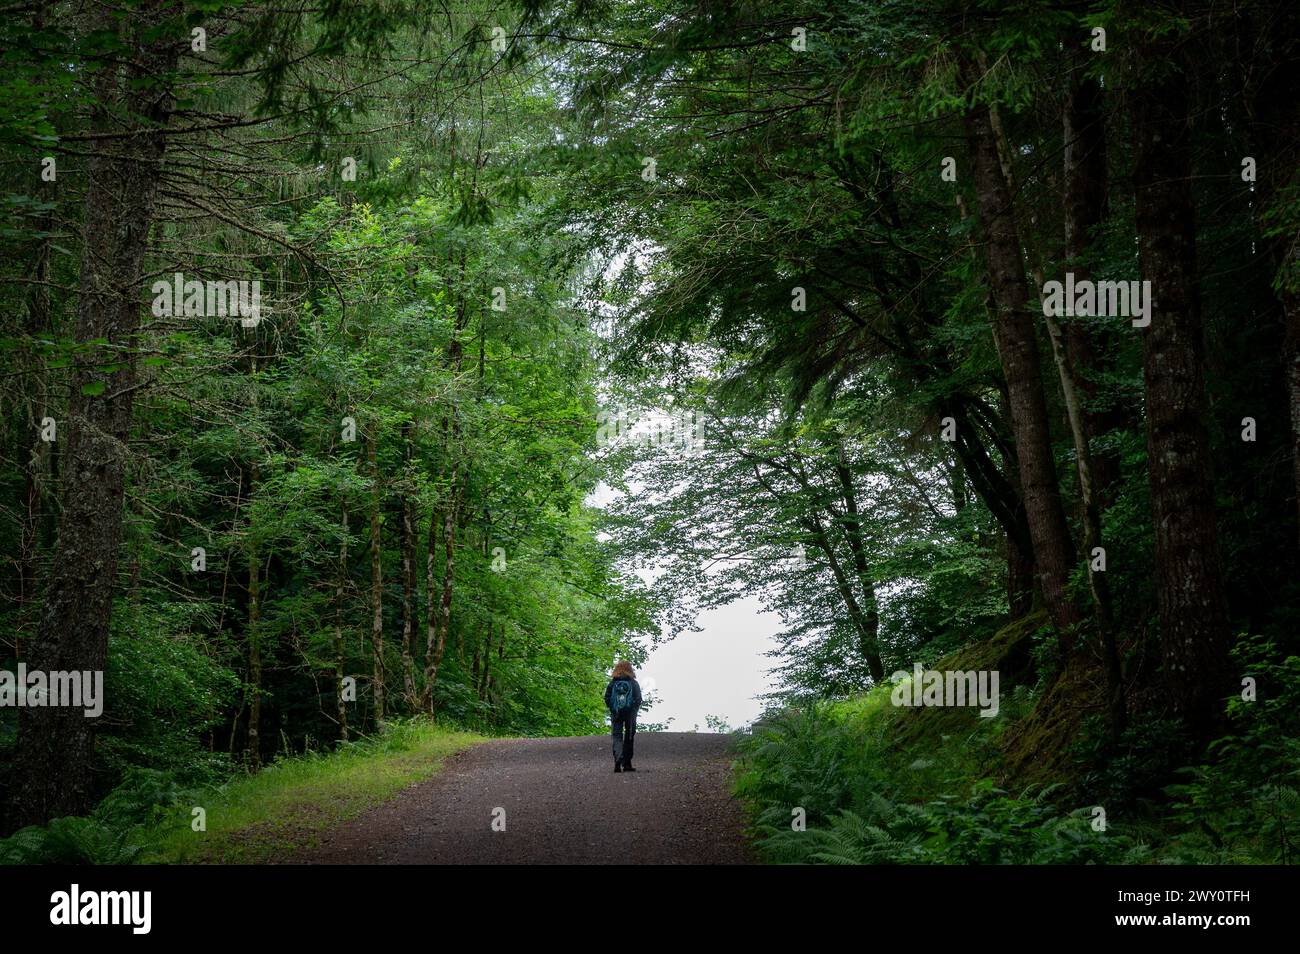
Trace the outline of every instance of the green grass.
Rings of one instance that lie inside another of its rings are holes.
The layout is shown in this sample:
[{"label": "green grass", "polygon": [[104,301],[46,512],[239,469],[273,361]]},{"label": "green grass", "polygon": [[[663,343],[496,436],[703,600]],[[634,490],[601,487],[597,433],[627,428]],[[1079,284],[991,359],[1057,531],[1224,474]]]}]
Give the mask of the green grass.
[{"label": "green grass", "polygon": [[237,778],[198,797],[193,804],[206,810],[206,832],[191,830],[192,806],[185,806],[148,835],[149,848],[141,859],[146,863],[263,863],[318,844],[321,834],[387,800],[406,787],[435,775],[447,757],[485,740],[486,736],[419,721],[392,723],[382,737],[352,743],[328,754],[308,754],[278,761],[254,775]]}]

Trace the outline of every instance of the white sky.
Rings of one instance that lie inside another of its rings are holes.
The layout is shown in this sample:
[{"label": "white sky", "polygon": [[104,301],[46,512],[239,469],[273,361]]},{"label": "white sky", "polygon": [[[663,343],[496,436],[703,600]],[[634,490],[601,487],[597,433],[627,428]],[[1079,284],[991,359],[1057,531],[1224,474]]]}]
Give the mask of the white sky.
[{"label": "white sky", "polygon": [[[654,649],[637,673],[644,694],[655,705],[642,716],[642,722],[667,723],[669,731],[709,731],[704,718],[712,714],[736,729],[751,722],[763,711],[758,696],[773,689],[767,673],[775,661],[764,654],[776,646],[774,636],[781,624],[778,614],[763,611],[756,597],[744,597],[720,608],[703,611],[695,622],[700,632],[686,632]],[[618,495],[602,481],[585,502],[594,507],[605,507]],[[649,584],[655,573],[640,568],[638,575]]]},{"label": "white sky", "polygon": [[643,686],[653,685],[655,706],[643,715],[643,722],[668,723],[671,731],[709,731],[704,719],[708,714],[720,717],[733,729],[752,722],[760,713],[762,707],[755,697],[771,689],[767,672],[774,661],[763,654],[775,646],[773,636],[780,624],[776,614],[762,612],[755,597],[747,597],[721,608],[702,613],[698,621],[701,633],[685,633],[655,649],[638,673]]}]

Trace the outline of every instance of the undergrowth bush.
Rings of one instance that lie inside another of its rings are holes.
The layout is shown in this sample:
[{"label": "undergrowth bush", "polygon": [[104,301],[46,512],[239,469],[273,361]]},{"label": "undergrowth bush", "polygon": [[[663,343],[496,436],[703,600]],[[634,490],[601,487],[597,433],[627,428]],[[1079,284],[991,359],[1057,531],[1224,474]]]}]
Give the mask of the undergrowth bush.
[{"label": "undergrowth bush", "polygon": [[[1077,774],[1053,784],[1012,794],[995,783],[999,735],[1029,708],[1033,698],[1020,690],[1009,695],[1000,719],[976,721],[970,732],[939,732],[944,717],[890,706],[888,685],[848,700],[812,704],[770,715],[742,745],[736,792],[749,806],[760,853],[780,863],[878,864],[1293,863],[1300,859],[1300,657],[1284,655],[1270,637],[1244,636],[1235,650],[1240,667],[1256,681],[1256,699],[1231,698],[1227,710],[1230,731],[1211,744],[1199,764],[1186,765],[1190,748],[1174,722],[1137,718],[1116,747],[1107,746],[1102,724],[1089,720],[1075,748]],[[1106,810],[1106,829],[1093,828],[1096,807]],[[805,819],[806,831],[791,826],[797,817]]]},{"label": "undergrowth bush", "polygon": [[1291,865],[1300,858],[1300,657],[1281,652],[1275,639],[1265,635],[1252,635],[1240,637],[1233,653],[1242,671],[1254,681],[1255,699],[1232,696],[1227,706],[1230,731],[1210,745],[1206,763],[1178,769],[1179,782],[1167,787],[1166,793],[1174,799],[1172,814],[1181,831],[1170,848],[1171,860],[1187,863],[1230,863],[1247,860]]},{"label": "undergrowth bush", "polygon": [[160,822],[185,794],[169,773],[143,768],[131,768],[121,782],[87,817],[67,817],[56,819],[45,827],[29,826],[0,841],[0,864],[130,864],[137,860],[146,846],[139,837],[142,831]]},{"label": "undergrowth bush", "polygon": [[[228,792],[234,779],[247,778],[242,772],[216,783],[191,784],[192,773],[184,768],[167,772],[137,767],[126,770],[121,783],[103,799],[89,816],[59,818],[44,826],[29,826],[0,841],[0,864],[133,864],[176,830],[187,829],[191,821],[188,806],[205,803]],[[430,724],[421,718],[391,720],[380,734],[358,737],[326,752],[310,751],[276,760],[261,771],[269,778],[308,764],[353,757],[404,753],[413,750]],[[460,731],[460,727],[445,719],[439,719],[439,730]]]},{"label": "undergrowth bush", "polygon": [[[850,701],[807,706],[771,717],[743,746],[737,793],[752,806],[760,851],[771,861],[786,863],[873,864],[944,863],[956,864],[1133,862],[1145,858],[1146,849],[1132,839],[1094,830],[1089,808],[1066,812],[1052,802],[1052,787],[1013,796],[982,776],[1001,728],[983,720],[966,734],[936,736],[905,749],[892,744],[904,714],[891,708],[887,686]],[[796,830],[791,823],[800,808],[808,830]],[[923,746],[932,750],[917,758]]]}]

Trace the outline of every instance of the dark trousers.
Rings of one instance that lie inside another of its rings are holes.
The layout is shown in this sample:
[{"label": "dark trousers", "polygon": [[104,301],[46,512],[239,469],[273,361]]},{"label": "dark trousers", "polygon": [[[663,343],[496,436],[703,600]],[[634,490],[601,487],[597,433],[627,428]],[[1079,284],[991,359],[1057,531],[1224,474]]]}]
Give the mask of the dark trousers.
[{"label": "dark trousers", "polygon": [[634,739],[636,728],[636,715],[634,711],[625,715],[612,716],[611,734],[612,738],[613,754],[615,762],[624,766],[630,765],[633,757],[634,745]]}]

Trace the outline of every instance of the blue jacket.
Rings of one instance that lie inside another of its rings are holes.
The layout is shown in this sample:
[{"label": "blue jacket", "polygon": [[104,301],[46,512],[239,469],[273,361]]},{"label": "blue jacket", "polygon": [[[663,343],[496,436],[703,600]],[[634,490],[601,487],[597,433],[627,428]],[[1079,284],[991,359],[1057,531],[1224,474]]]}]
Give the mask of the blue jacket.
[{"label": "blue jacket", "polygon": [[632,711],[634,715],[638,711],[642,704],[642,697],[640,688],[637,680],[622,677],[618,680],[611,680],[605,691],[604,697],[607,709],[611,710],[611,716],[613,715],[612,704],[612,693],[615,682],[620,681],[630,682],[632,689]]}]

